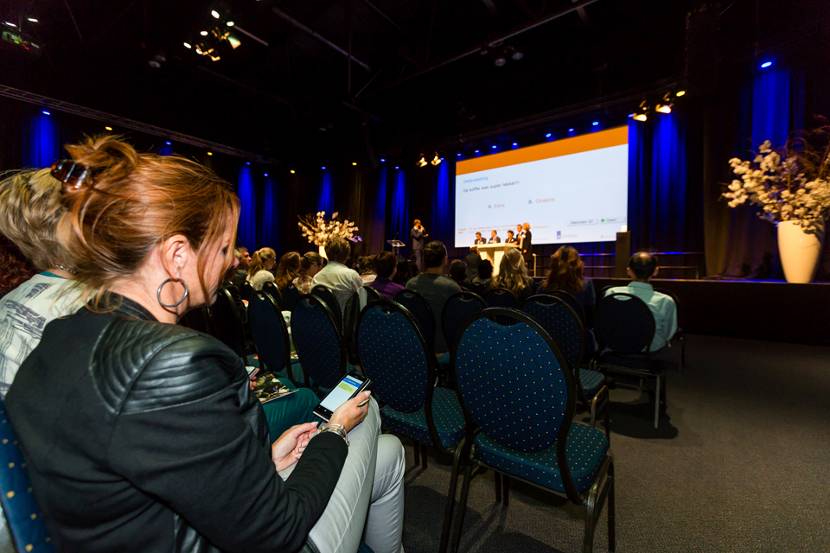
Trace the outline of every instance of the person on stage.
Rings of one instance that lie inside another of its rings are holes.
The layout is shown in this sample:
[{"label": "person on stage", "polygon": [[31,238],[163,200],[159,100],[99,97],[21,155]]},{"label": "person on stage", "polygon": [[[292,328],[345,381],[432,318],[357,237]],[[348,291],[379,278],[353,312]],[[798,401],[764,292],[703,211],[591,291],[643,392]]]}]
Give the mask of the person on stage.
[{"label": "person on stage", "polygon": [[506,244],[517,244],[518,242],[515,236],[515,234],[513,230],[509,230],[508,229],[507,234],[505,241]]},{"label": "person on stage", "polygon": [[422,272],[424,268],[423,263],[423,253],[425,240],[428,234],[422,224],[420,219],[414,219],[413,227],[410,232],[410,236],[412,240],[412,247],[415,257],[415,261],[419,272]]},{"label": "person on stage", "polygon": [[524,222],[522,226],[522,233],[520,241],[520,246],[521,252],[525,259],[525,261],[529,266],[532,256],[532,235],[529,223]]},{"label": "person on stage", "polygon": [[497,230],[496,231],[495,229],[491,231],[491,235],[488,241],[488,243],[501,243],[501,239],[498,235]]},{"label": "person on stage", "polygon": [[487,242],[482,236],[481,232],[476,232],[475,235],[475,240],[474,245],[486,244]]}]

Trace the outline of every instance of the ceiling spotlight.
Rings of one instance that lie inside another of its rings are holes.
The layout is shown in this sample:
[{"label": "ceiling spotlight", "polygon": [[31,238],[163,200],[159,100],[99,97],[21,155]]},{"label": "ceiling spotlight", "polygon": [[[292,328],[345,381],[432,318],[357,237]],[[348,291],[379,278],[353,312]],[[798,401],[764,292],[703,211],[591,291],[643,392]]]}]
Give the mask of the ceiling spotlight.
[{"label": "ceiling spotlight", "polygon": [[545,134],[545,138],[550,138],[552,137],[552,133],[551,132],[548,132]]},{"label": "ceiling spotlight", "polygon": [[39,21],[37,18],[33,17],[28,17],[27,20],[28,22],[37,24]]},{"label": "ceiling spotlight", "polygon": [[497,67],[502,67],[506,65],[507,61],[505,57],[501,55],[498,55],[494,60],[494,65]]},{"label": "ceiling spotlight", "polygon": [[656,111],[663,114],[670,114],[672,111],[672,106],[669,104],[657,104],[655,108],[655,112]]},{"label": "ceiling spotlight", "polygon": [[511,58],[515,61],[519,61],[523,59],[524,55],[523,52],[516,50],[518,51],[514,51],[511,55]]},{"label": "ceiling spotlight", "polygon": [[325,166],[321,166],[321,170],[324,171],[328,170],[327,169],[327,167]]},{"label": "ceiling spotlight", "polygon": [[229,27],[233,27],[235,24],[235,22],[231,20],[230,20],[226,22],[226,26]]},{"label": "ceiling spotlight", "polygon": [[172,142],[168,140],[164,142],[166,146],[171,146],[172,144]]},{"label": "ceiling spotlight", "polygon": [[773,65],[773,61],[771,60],[766,60],[761,63],[760,66],[761,69],[766,69],[772,66]]},{"label": "ceiling spotlight", "polygon": [[497,148],[497,145],[493,144],[492,146],[491,144],[491,149],[494,150],[498,149]]},{"label": "ceiling spotlight", "polygon": [[395,170],[399,170],[401,168],[397,165],[395,165],[394,168]]},{"label": "ceiling spotlight", "polygon": [[183,46],[188,49],[192,49],[192,45],[191,44],[187,42],[183,42]]},{"label": "ceiling spotlight", "polygon": [[379,159],[380,163],[385,163],[386,161],[386,159],[382,157]]},{"label": "ceiling spotlight", "polygon": [[416,165],[418,167],[422,168],[427,166],[428,164],[423,154],[421,154],[419,159],[417,160]]},{"label": "ceiling spotlight", "polygon": [[353,161],[352,164],[352,166],[356,166],[359,164],[355,161]]},{"label": "ceiling spotlight", "polygon": [[476,155],[480,154],[480,150],[479,149],[475,149],[474,152]]},{"label": "ceiling spotlight", "polygon": [[211,157],[212,155],[213,157],[213,152],[209,151],[207,152],[207,156]]},{"label": "ceiling spotlight", "polygon": [[599,121],[592,121],[592,126],[595,127],[599,126]]},{"label": "ceiling spotlight", "polygon": [[513,148],[517,148],[518,147],[518,143],[517,142],[513,142],[512,145]]},{"label": "ceiling spotlight", "polygon": [[105,130],[109,132],[113,131],[113,128],[110,126],[104,126]]},{"label": "ceiling spotlight", "polygon": [[676,91],[675,96],[677,97],[681,97],[685,96],[686,92],[686,91],[681,89],[681,90]]},{"label": "ceiling spotlight", "polygon": [[634,120],[638,121],[643,122],[647,121],[648,117],[646,113],[645,112],[641,112],[639,113],[631,114],[631,116]]},{"label": "ceiling spotlight", "polygon": [[215,10],[211,10],[210,15],[215,19],[220,19],[221,16],[220,16],[219,12]]},{"label": "ceiling spotlight", "polygon": [[568,131],[568,133],[574,133],[575,131],[575,129],[573,128],[569,128]]},{"label": "ceiling spotlight", "polygon": [[17,26],[16,24],[9,21],[4,21],[4,24],[12,28],[17,28]]},{"label": "ceiling spotlight", "polygon": [[296,174],[296,170],[292,169],[290,169],[289,172],[290,174],[294,175]]},{"label": "ceiling spotlight", "polygon": [[436,152],[433,158],[430,162],[432,166],[438,166],[443,160],[443,158],[440,158]]},{"label": "ceiling spotlight", "polygon": [[250,166],[251,165],[251,161],[246,161],[245,164],[246,166]]},{"label": "ceiling spotlight", "polygon": [[269,174],[268,172],[264,172],[263,175],[263,176],[267,178],[268,176],[269,178]]},{"label": "ceiling spotlight", "polygon": [[457,158],[461,158],[462,157],[462,153],[461,152],[457,152],[456,155]]},{"label": "ceiling spotlight", "polygon": [[205,30],[201,30],[199,34],[204,37],[208,36],[209,32]]},{"label": "ceiling spotlight", "polygon": [[41,110],[42,115],[51,116],[51,112],[45,109]]}]

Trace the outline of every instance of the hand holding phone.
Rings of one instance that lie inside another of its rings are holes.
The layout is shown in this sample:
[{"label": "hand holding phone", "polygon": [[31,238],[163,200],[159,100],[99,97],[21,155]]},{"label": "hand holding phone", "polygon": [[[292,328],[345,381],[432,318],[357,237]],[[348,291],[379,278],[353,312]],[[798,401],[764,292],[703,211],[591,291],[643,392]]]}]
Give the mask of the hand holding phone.
[{"label": "hand holding phone", "polygon": [[364,420],[368,413],[368,406],[371,392],[365,391],[358,394],[358,395],[350,399],[337,408],[330,418],[328,423],[343,425],[347,433]]},{"label": "hand holding phone", "polygon": [[[332,415],[339,407],[357,396],[367,388],[370,384],[371,380],[360,375],[352,373],[343,377],[340,381],[322,401],[317,405],[313,411],[315,415],[328,422],[337,422],[331,420]],[[365,396],[359,401],[354,403],[355,406],[362,401],[366,401],[369,396]]]}]

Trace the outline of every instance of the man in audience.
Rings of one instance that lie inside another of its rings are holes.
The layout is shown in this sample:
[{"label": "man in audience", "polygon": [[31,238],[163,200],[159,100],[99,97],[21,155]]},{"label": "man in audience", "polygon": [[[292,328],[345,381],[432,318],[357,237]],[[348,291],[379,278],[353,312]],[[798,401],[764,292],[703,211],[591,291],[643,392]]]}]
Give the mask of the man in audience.
[{"label": "man in audience", "polygon": [[650,351],[658,351],[667,345],[677,330],[677,314],[675,302],[671,296],[655,291],[649,280],[656,276],[658,263],[656,257],[647,252],[637,252],[630,259],[627,270],[629,277],[633,279],[628,286],[609,288],[604,295],[615,293],[626,293],[634,295],[643,300],[652,312],[655,322],[655,332]]},{"label": "man in audience", "polygon": [[235,249],[239,254],[239,264],[238,268],[245,271],[249,268],[251,261],[251,255],[247,247],[243,246],[240,246]]},{"label": "man in audience", "polygon": [[461,291],[461,287],[451,279],[444,276],[447,262],[447,253],[445,245],[440,241],[431,241],[426,246],[424,252],[424,259],[425,271],[407,282],[406,288],[418,293],[426,299],[432,310],[435,321],[435,354],[441,354],[447,352],[448,348],[444,338],[441,316],[446,301],[453,294]]},{"label": "man in audience", "polygon": [[332,237],[325,243],[325,251],[329,261],[313,278],[314,285],[321,284],[331,289],[338,301],[342,312],[353,293],[362,288],[363,282],[358,273],[346,265],[350,252],[349,242],[343,237]]},{"label": "man in audience", "polygon": [[393,281],[395,275],[397,270],[397,260],[393,252],[383,251],[376,256],[374,262],[375,271],[377,276],[370,286],[386,298],[391,299],[399,292],[405,289],[405,287]]},{"label": "man in audience", "polygon": [[460,286],[464,286],[466,279],[466,273],[467,267],[466,263],[462,260],[458,259],[454,259],[449,266],[449,274],[450,278],[454,281]]},{"label": "man in audience", "polygon": [[481,258],[476,247],[471,247],[464,260],[466,265],[466,281],[470,282],[478,275],[478,268]]}]

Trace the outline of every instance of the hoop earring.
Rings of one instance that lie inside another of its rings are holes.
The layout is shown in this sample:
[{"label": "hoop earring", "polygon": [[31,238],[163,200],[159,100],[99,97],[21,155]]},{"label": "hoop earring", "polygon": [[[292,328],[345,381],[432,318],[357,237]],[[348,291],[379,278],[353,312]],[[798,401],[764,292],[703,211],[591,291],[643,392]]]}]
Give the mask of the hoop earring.
[{"label": "hoop earring", "polygon": [[[189,290],[185,281],[180,278],[167,278],[157,287],[157,301],[162,307],[169,310],[178,308],[181,304],[185,302],[189,296]],[[183,294],[177,302],[170,304],[162,302],[161,295],[164,286],[172,282],[180,283],[183,286],[184,290]]]}]

